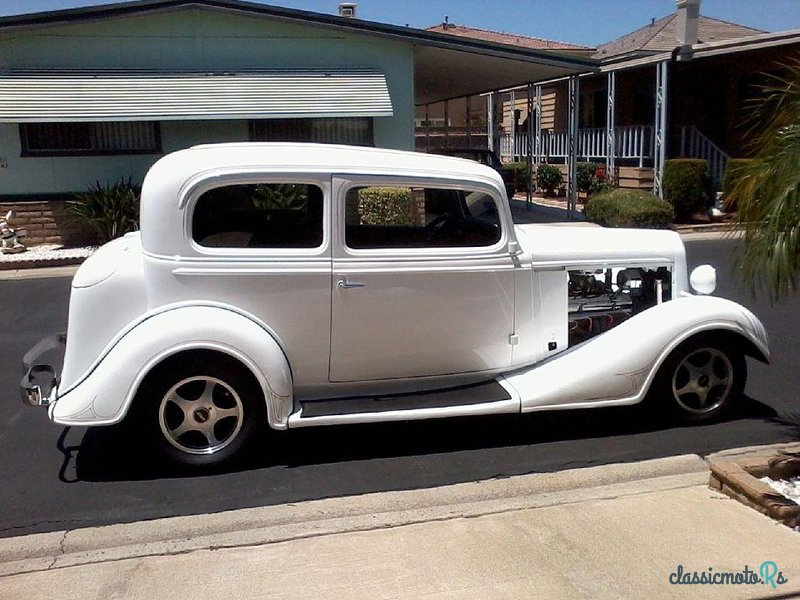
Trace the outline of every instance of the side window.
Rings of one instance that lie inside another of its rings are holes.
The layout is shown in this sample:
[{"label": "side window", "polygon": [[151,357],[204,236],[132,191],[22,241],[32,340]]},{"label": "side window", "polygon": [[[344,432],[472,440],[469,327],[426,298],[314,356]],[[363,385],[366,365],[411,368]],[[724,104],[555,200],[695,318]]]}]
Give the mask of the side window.
[{"label": "side window", "polygon": [[390,187],[364,186],[349,189],[346,196],[345,219],[345,240],[348,247],[356,249],[446,247],[472,247],[491,246],[500,240],[501,234],[499,217],[494,199],[484,192],[428,187]]},{"label": "side window", "polygon": [[203,193],[197,201],[192,218],[192,236],[195,242],[204,247],[221,248],[315,248],[321,246],[323,238],[323,192],[318,186],[292,183],[264,183],[260,184],[242,184],[219,187]]}]

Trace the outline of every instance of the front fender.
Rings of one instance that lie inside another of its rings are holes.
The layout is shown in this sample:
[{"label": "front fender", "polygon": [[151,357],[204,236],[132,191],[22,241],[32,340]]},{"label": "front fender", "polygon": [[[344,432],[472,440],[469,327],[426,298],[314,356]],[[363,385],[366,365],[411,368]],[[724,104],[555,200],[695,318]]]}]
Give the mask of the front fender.
[{"label": "front fender", "polygon": [[503,378],[520,394],[522,412],[558,408],[579,408],[591,406],[632,404],[642,400],[661,364],[680,343],[699,333],[717,331],[731,332],[741,337],[745,347],[764,361],[769,361],[768,341],[763,325],[749,310],[729,300],[706,296],[688,296],[669,301],[642,312],[607,332],[537,365],[510,373]]},{"label": "front fender", "polygon": [[58,390],[58,400],[50,407],[50,416],[55,422],[67,425],[106,425],[119,422],[124,418],[143,379],[151,369],[168,357],[183,351],[198,349],[216,350],[228,354],[249,368],[258,381],[265,396],[269,423],[273,428],[284,429],[292,406],[292,380],[290,368],[284,352],[267,327],[252,316],[233,307],[211,303],[200,305],[183,303],[162,307],[150,312],[131,324],[113,340],[87,371],[63,390]]}]

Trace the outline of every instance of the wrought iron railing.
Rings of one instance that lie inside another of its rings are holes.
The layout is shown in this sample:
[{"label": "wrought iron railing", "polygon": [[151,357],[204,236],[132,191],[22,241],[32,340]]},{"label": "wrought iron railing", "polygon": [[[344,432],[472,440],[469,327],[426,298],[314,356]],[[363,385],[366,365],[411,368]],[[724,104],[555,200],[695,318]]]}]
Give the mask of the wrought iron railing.
[{"label": "wrought iron railing", "polygon": [[[617,159],[637,160],[640,167],[644,166],[645,161],[653,159],[653,127],[645,125],[615,127],[615,155]],[[607,156],[606,128],[586,128],[578,130],[577,156],[579,160],[604,160]],[[568,149],[567,131],[543,131],[540,139],[541,157],[546,160],[566,160]],[[527,156],[528,146],[528,137],[526,133],[518,133],[512,138],[512,134],[502,134],[500,140],[500,153],[505,159],[510,160]]]},{"label": "wrought iron railing", "polygon": [[720,189],[724,172],[729,156],[724,151],[705,135],[694,126],[683,126],[681,129],[680,156],[688,158],[696,158],[705,159],[709,165],[709,175],[713,184],[715,189]]}]

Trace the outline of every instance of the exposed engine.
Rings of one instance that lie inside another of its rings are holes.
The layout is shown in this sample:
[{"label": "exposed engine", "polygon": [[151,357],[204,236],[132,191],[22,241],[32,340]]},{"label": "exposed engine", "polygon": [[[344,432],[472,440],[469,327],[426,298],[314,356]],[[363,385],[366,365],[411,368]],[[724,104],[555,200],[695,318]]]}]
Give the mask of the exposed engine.
[{"label": "exposed engine", "polygon": [[622,269],[576,270],[569,271],[568,293],[569,309],[569,346],[573,346],[610,329],[638,313],[664,301],[671,299],[672,295],[671,283],[672,277],[670,270],[665,267],[654,269],[647,269],[639,267],[630,267]]}]

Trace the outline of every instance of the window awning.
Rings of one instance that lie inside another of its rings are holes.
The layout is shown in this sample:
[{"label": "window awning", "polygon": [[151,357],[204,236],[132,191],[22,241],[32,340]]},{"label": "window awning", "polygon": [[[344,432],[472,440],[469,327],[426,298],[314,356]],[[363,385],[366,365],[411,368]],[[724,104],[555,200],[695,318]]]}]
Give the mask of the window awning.
[{"label": "window awning", "polygon": [[33,72],[0,74],[0,122],[47,122],[254,119],[316,117],[388,117],[394,114],[384,73],[370,70],[294,70],[224,73],[85,72]]}]

